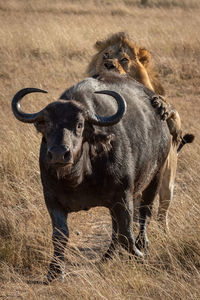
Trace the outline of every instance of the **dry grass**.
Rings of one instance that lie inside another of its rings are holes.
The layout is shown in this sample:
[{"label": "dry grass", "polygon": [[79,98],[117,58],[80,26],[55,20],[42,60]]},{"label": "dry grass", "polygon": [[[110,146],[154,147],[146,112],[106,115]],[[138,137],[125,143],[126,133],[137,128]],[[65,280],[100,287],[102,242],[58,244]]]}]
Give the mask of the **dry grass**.
[{"label": "dry grass", "polygon": [[[199,144],[200,92],[199,82],[200,76],[199,66],[200,56],[199,20],[200,6],[198,0],[186,1],[182,0],[152,0],[149,7],[143,9],[136,0],[113,1],[77,0],[35,1],[0,1],[0,16],[1,20],[0,37],[0,127],[0,175],[1,181],[0,202],[0,296],[4,299],[154,299],[185,300],[200,299],[200,220],[199,215],[200,205],[199,201],[200,189],[200,148]],[[66,264],[66,276],[64,282],[56,281],[48,287],[35,282],[44,278],[52,253],[50,220],[44,204],[38,166],[38,158],[40,137],[32,126],[19,123],[14,119],[10,107],[11,98],[17,90],[29,86],[47,89],[50,95],[36,95],[28,97],[30,104],[25,103],[24,107],[29,111],[37,111],[50,101],[56,99],[65,89],[85,76],[85,70],[93,52],[93,44],[98,39],[104,39],[108,34],[120,31],[127,31],[138,44],[144,45],[150,49],[159,69],[170,100],[176,107],[182,118],[184,130],[196,134],[195,144],[186,146],[180,154],[174,200],[169,212],[170,234],[166,236],[160,232],[154,216],[149,228],[149,236],[151,243],[149,255],[144,264],[137,263],[133,260],[128,261],[125,253],[122,260],[116,255],[115,259],[103,265],[96,263],[110,241],[110,218],[107,210],[98,208],[86,213],[71,214],[69,222],[71,235],[69,248],[65,253],[71,264]]]}]

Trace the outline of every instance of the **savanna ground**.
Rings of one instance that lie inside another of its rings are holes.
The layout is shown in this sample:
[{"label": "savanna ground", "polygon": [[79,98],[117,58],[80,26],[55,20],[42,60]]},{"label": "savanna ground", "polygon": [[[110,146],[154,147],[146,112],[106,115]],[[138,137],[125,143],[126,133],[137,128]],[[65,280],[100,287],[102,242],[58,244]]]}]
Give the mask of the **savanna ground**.
[{"label": "savanna ground", "polygon": [[[199,35],[200,21],[200,4],[198,0],[149,0],[150,6],[142,7],[137,0],[95,0],[72,0],[38,1],[15,0],[6,1],[0,0],[0,109],[0,176],[1,180],[0,199],[0,299],[136,299],[185,300],[200,299],[200,203],[199,199],[200,189],[200,148],[199,143],[200,121],[200,39]],[[184,130],[195,134],[196,138],[194,144],[185,146],[180,155],[176,182],[174,199],[169,212],[169,234],[165,236],[159,229],[156,220],[156,207],[149,229],[150,248],[148,256],[143,264],[137,263],[134,259],[128,260],[125,254],[121,260],[118,255],[111,261],[102,265],[97,263],[101,255],[108,245],[111,232],[110,218],[107,210],[99,208],[71,215],[69,219],[70,237],[69,249],[66,250],[66,258],[71,262],[66,264],[66,275],[63,283],[58,280],[48,286],[42,285],[52,253],[51,236],[51,223],[44,203],[38,165],[40,135],[36,133],[34,126],[20,123],[12,115],[10,104],[13,95],[20,89],[26,87],[35,87],[48,90],[48,95],[28,95],[29,101],[23,101],[23,107],[29,112],[37,111],[51,101],[57,99],[66,88],[85,77],[85,69],[94,52],[93,45],[97,39],[104,39],[108,34],[126,30],[139,45],[143,45],[150,50],[159,70],[170,102],[174,104],[181,116]]]}]

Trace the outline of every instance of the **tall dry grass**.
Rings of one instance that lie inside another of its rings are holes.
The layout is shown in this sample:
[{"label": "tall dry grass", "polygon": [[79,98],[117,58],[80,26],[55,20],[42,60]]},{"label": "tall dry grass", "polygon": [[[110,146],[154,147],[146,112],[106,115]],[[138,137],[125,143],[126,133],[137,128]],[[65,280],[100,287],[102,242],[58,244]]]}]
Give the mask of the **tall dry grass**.
[{"label": "tall dry grass", "polygon": [[[200,114],[199,63],[200,59],[199,16],[199,1],[157,0],[149,1],[150,5],[144,8],[139,5],[140,1],[108,1],[77,0],[35,1],[0,1],[0,17],[1,21],[0,36],[0,127],[0,179],[0,296],[4,299],[157,299],[189,300],[200,298],[200,220],[199,216],[200,172],[199,120]],[[107,209],[99,208],[70,215],[69,224],[71,236],[69,246],[66,252],[66,274],[64,282],[57,281],[46,287],[39,282],[43,280],[52,255],[51,234],[51,223],[44,203],[38,165],[40,137],[32,126],[18,122],[12,115],[10,104],[12,97],[19,89],[30,86],[49,90],[49,95],[29,95],[22,105],[28,111],[37,111],[49,102],[56,99],[65,89],[85,76],[85,69],[94,52],[93,45],[97,39],[104,39],[107,35],[119,31],[127,31],[138,44],[146,46],[150,50],[162,77],[169,99],[180,113],[184,131],[189,131],[197,135],[194,144],[185,146],[180,155],[174,199],[169,212],[170,233],[165,236],[159,229],[156,220],[156,209],[149,227],[150,248],[148,256],[143,265],[129,259],[125,253],[122,259],[117,254],[113,260],[103,265],[98,263],[100,256],[109,244],[111,229],[110,218]]]}]

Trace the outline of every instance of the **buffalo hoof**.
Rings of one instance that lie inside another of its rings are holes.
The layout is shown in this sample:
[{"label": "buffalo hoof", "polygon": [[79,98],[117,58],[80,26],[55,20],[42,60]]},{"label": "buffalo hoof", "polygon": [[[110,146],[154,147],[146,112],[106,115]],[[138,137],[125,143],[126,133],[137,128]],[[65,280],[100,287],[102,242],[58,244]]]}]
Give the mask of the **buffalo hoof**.
[{"label": "buffalo hoof", "polygon": [[133,254],[136,259],[138,260],[139,259],[143,259],[144,257],[143,253],[141,252],[139,248],[135,246],[133,250]]},{"label": "buffalo hoof", "polygon": [[136,241],[135,243],[136,247],[140,250],[144,250],[146,252],[148,250],[149,246],[149,241],[146,235],[138,235],[137,239],[136,237]]},{"label": "buffalo hoof", "polygon": [[100,261],[101,262],[103,263],[111,259],[113,259],[114,253],[116,253],[116,250],[114,249],[108,249],[103,255]]},{"label": "buffalo hoof", "polygon": [[54,280],[58,278],[62,281],[64,281],[64,267],[63,265],[51,263],[49,269],[46,280],[44,283],[47,284],[51,283]]},{"label": "buffalo hoof", "polygon": [[113,253],[109,252],[111,253],[106,252],[102,257],[100,261],[101,262],[103,263],[107,261],[108,260],[112,259],[113,257]]}]

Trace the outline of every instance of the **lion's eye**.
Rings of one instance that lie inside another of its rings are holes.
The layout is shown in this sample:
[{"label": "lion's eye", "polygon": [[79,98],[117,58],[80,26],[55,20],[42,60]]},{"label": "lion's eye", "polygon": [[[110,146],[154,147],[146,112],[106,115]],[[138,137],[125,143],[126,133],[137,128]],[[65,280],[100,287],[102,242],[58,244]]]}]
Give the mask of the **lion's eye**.
[{"label": "lion's eye", "polygon": [[128,62],[129,60],[125,57],[121,59],[121,62]]}]

